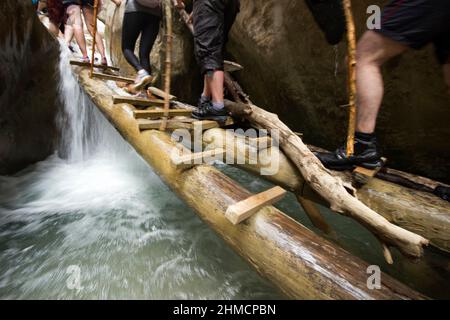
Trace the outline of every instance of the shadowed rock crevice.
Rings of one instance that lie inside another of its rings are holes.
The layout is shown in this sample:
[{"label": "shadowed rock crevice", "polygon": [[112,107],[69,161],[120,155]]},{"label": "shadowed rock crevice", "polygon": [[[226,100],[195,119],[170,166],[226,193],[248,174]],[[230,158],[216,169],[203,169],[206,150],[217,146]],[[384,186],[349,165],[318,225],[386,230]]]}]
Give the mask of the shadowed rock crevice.
[{"label": "shadowed rock crevice", "polygon": [[57,128],[55,120],[60,103],[58,96],[58,77],[59,45],[49,34],[36,15],[30,1],[5,0],[0,2],[0,20],[2,24],[0,32],[0,174],[8,174],[19,170],[30,164],[44,159],[53,152],[57,136]]}]

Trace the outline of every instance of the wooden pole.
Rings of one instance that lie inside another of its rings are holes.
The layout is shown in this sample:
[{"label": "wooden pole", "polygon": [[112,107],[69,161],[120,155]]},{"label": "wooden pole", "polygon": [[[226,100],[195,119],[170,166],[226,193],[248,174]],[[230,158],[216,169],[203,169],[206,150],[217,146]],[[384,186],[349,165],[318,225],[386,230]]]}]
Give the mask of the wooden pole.
[{"label": "wooden pole", "polygon": [[163,0],[164,5],[165,29],[166,50],[165,57],[165,66],[164,89],[165,93],[164,100],[164,116],[160,128],[161,132],[165,130],[167,125],[167,120],[169,115],[170,99],[171,75],[171,65],[172,43],[172,19],[171,0]]},{"label": "wooden pole", "polygon": [[351,0],[343,0],[343,3],[346,20],[347,28],[348,56],[348,81],[349,103],[349,118],[346,149],[347,156],[353,155],[354,151],[354,140],[356,120],[356,51],[356,41],[354,20],[352,11]]},{"label": "wooden pole", "polygon": [[93,77],[93,73],[95,57],[96,36],[97,32],[97,26],[98,6],[98,0],[95,0],[94,3],[94,15],[93,28],[93,32],[92,51],[91,62],[90,71],[90,75],[91,79]]}]

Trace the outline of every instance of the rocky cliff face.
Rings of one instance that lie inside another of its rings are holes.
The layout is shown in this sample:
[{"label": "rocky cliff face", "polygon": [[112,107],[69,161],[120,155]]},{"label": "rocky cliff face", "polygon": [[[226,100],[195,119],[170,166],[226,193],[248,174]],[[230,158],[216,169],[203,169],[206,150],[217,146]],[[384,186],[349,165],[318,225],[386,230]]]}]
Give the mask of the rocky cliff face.
[{"label": "rocky cliff face", "polygon": [[[347,123],[347,109],[341,106],[347,104],[346,75],[346,41],[331,47],[319,29],[304,1],[292,0],[241,0],[241,12],[232,30],[228,50],[232,59],[243,65],[245,69],[235,75],[245,90],[256,104],[277,113],[293,130],[303,132],[305,142],[332,149],[345,140]],[[413,51],[388,63],[384,69],[386,93],[378,125],[379,140],[390,166],[431,177],[450,183],[450,99],[446,92],[440,67],[434,57],[432,46],[420,51]],[[191,36],[182,27],[177,21],[174,58],[174,94],[193,103],[201,92],[200,82],[192,52]],[[106,13],[106,23],[112,27],[112,52],[122,67],[120,47],[121,14],[113,14],[113,5],[109,4]],[[353,0],[358,37],[366,30],[367,6],[374,4],[384,5],[387,1]],[[156,69],[159,64],[158,55],[161,45],[157,44],[152,54]]]},{"label": "rocky cliff face", "polygon": [[43,159],[53,152],[57,133],[55,117],[59,103],[57,93],[58,83],[57,70],[59,54],[59,47],[57,42],[52,38],[36,16],[29,0],[1,0],[0,5],[0,19],[2,27],[0,29],[0,174],[13,173],[29,164]]}]

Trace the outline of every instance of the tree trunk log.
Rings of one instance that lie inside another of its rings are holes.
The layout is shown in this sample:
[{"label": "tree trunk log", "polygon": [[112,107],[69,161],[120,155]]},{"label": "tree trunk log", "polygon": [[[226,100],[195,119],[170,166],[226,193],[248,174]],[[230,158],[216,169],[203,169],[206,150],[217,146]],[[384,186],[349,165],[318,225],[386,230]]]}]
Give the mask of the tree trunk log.
[{"label": "tree trunk log", "polygon": [[412,258],[420,258],[423,253],[423,246],[428,244],[428,240],[418,235],[394,225],[358,200],[347,191],[342,180],[335,177],[326,169],[302,141],[299,137],[292,132],[285,124],[280,121],[277,115],[266,111],[250,103],[246,104],[226,101],[226,106],[231,113],[235,116],[245,118],[256,128],[266,129],[270,132],[278,132],[279,136],[279,145],[286,155],[298,169],[308,184],[322,197],[330,204],[330,208],[334,211],[351,217],[359,222],[377,236],[382,242],[389,246],[394,246],[398,248],[403,255]]}]

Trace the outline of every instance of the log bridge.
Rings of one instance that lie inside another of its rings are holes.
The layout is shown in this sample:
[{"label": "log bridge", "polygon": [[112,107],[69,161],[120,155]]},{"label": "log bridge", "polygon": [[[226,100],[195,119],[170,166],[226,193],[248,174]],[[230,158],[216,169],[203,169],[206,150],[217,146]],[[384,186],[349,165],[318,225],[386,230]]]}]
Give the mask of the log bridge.
[{"label": "log bridge", "polygon": [[[354,188],[352,174],[327,171],[312,154],[309,148],[274,115],[254,105],[235,80],[226,71],[226,86],[234,101],[227,101],[227,107],[233,116],[224,125],[213,121],[195,121],[190,118],[190,106],[156,88],[149,90],[150,99],[138,99],[120,96],[106,81],[110,80],[130,82],[128,78],[97,73],[91,78],[87,67],[73,62],[72,69],[83,89],[100,111],[176,194],[182,199],[239,254],[264,277],[268,279],[288,297],[296,299],[424,299],[428,298],[383,273],[381,277],[381,287],[375,290],[367,288],[367,263],[313,232],[271,205],[283,197],[287,190],[294,193],[316,227],[325,232],[330,232],[333,228],[325,221],[315,203],[320,203],[357,220],[375,234],[380,241],[387,261],[393,263],[388,246],[394,246],[407,257],[421,258],[424,246],[428,243],[450,253],[450,207],[448,203],[429,193],[370,177],[362,187]],[[248,158],[252,147],[257,154],[258,162],[234,161],[237,166],[258,175],[274,154],[279,158],[279,170],[275,174],[261,176],[279,186],[257,195],[253,195],[233,180],[202,160],[209,157],[223,157],[231,152],[232,156]],[[203,143],[213,150],[197,153],[184,150],[184,156],[174,160],[173,150],[179,150],[179,144],[169,132],[179,128],[194,131],[199,128]],[[222,126],[237,123],[243,118],[255,128],[281,130],[280,148],[273,147],[273,139],[261,137],[246,140],[225,130]],[[438,183],[396,171],[399,177],[434,185]],[[168,99],[175,109],[165,110],[161,108]],[[161,121],[165,123],[167,131],[160,131]],[[241,70],[238,65],[228,71]]]}]

